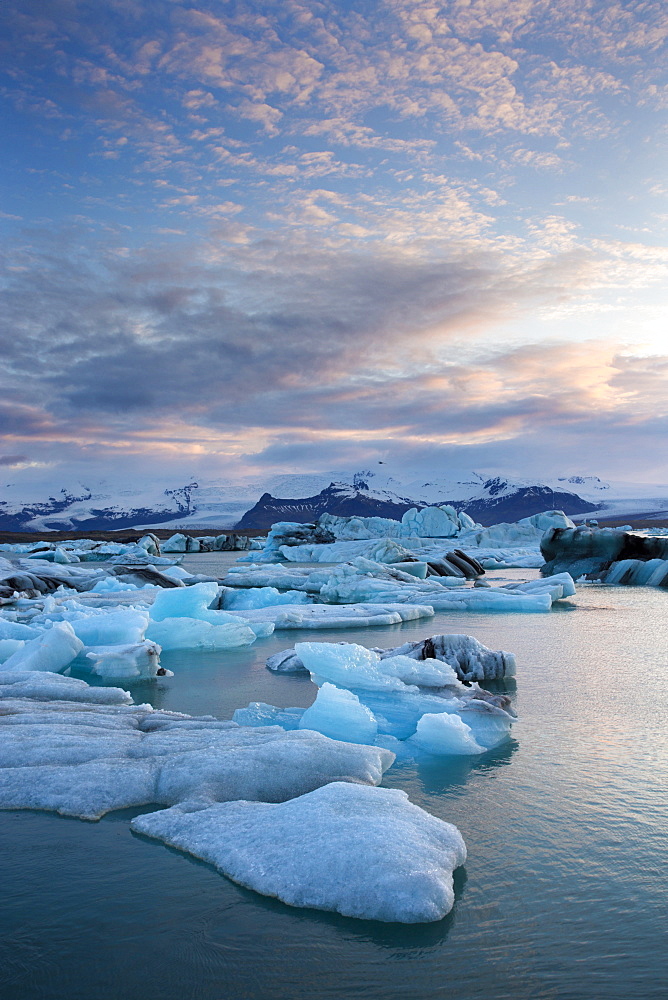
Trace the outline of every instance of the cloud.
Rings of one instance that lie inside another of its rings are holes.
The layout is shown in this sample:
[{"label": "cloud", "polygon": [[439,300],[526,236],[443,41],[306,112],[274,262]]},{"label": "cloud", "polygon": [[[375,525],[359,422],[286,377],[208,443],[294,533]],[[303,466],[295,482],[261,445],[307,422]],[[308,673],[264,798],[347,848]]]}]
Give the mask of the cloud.
[{"label": "cloud", "polygon": [[110,0],[103,10],[79,0],[9,0],[3,11],[4,94],[24,141],[12,152],[23,183],[2,222],[7,273],[1,348],[7,375],[2,411],[9,455],[42,447],[70,458],[78,453],[184,455],[256,455],[257,464],[371,455],[385,447],[398,455],[510,455],[544,436],[556,453],[578,445],[576,432],[599,445],[617,433],[654,442],[664,416],[665,368],[632,352],[645,324],[661,330],[659,293],[668,265],[654,215],[660,180],[651,144],[664,91],[659,65],[668,19],[658,0],[638,4],[484,0],[388,0],[359,7],[285,3],[183,4]]},{"label": "cloud", "polygon": [[[1,421],[8,441],[50,441],[120,453],[257,455],[256,463],[272,465],[280,454],[323,453],[342,463],[386,449],[402,454],[476,449],[578,432],[590,438],[635,432],[641,422],[650,436],[667,416],[668,361],[642,359],[606,341],[516,344],[490,341],[485,332],[540,306],[579,300],[603,266],[592,254],[560,252],[524,256],[475,250],[453,243],[442,260],[408,247],[371,242],[363,251],[353,242],[329,248],[288,230],[272,242],[260,235],[251,243],[211,257],[208,246],[150,246],[121,255],[102,250],[86,267],[75,244],[45,236],[40,253],[32,246],[33,271],[16,273],[5,321],[6,360],[13,373],[15,404],[3,403]],[[338,197],[323,190],[326,202],[336,207]]]}]

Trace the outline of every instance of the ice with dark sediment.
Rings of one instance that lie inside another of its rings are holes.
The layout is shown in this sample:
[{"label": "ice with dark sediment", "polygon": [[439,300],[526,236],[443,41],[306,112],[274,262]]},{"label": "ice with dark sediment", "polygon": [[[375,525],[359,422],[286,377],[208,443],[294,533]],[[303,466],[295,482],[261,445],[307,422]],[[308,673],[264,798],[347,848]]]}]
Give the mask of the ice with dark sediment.
[{"label": "ice with dark sediment", "polygon": [[[409,656],[396,650],[379,652],[355,644],[339,643],[298,643],[293,650],[275,655],[273,666],[280,672],[296,672],[297,665],[308,672],[319,688],[315,703],[300,715],[298,709],[283,710],[261,703],[254,703],[236,712],[233,719],[247,725],[260,725],[270,721],[280,725],[312,727],[335,738],[384,745],[383,737],[412,742],[402,749],[418,753],[423,750],[433,754],[482,753],[507,739],[514,719],[508,696],[488,694],[475,683],[463,685],[455,667],[442,658]],[[494,653],[467,636],[451,636],[436,644],[471,675],[486,662],[496,677],[514,673],[514,659],[510,654]],[[458,716],[431,724],[430,717],[442,715]],[[412,644],[412,652],[416,654],[418,644]]]},{"label": "ice with dark sediment", "polygon": [[541,542],[541,550],[544,560],[541,572],[545,577],[567,571],[575,578],[586,575],[590,578],[602,578],[615,563],[631,560],[642,562],[668,559],[668,539],[664,537],[646,536],[613,528],[600,528],[592,526],[580,526],[576,528],[552,529],[545,533]]}]

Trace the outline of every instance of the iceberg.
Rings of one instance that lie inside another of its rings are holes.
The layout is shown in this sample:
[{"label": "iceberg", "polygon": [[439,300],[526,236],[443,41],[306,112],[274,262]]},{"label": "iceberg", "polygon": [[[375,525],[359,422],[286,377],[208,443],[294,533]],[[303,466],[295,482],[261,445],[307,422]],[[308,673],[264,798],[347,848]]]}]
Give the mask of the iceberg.
[{"label": "iceberg", "polygon": [[[453,668],[458,679],[464,682],[495,680],[514,676],[516,671],[516,662],[514,654],[503,651],[492,651],[473,637],[465,634],[439,634],[421,641],[409,642],[389,650],[377,650],[382,659],[399,655],[419,660],[434,659],[445,662]],[[293,651],[284,651],[283,656]]]},{"label": "iceberg", "polygon": [[163,649],[194,648],[206,650],[221,650],[250,645],[257,637],[270,635],[273,631],[273,622],[265,618],[254,623],[243,617],[212,609],[209,605],[218,601],[219,585],[215,582],[194,584],[190,587],[158,591],[151,609],[151,621],[145,636],[158,643]]},{"label": "iceberg", "polygon": [[337,912],[345,916],[390,922],[414,923],[441,920],[454,905],[453,870],[466,861],[466,847],[457,828],[413,805],[403,791],[337,782],[278,805],[244,801],[217,804],[191,803],[134,818],[131,829],[188,852],[210,863],[235,882],[291,905]]},{"label": "iceberg", "polygon": [[608,571],[602,571],[600,577],[601,581],[607,584],[638,585],[661,587],[668,587],[668,559],[655,558],[645,561],[634,559],[627,559],[611,563]]},{"label": "iceberg", "polygon": [[0,676],[6,671],[44,671],[57,673],[67,668],[83,649],[85,645],[76,635],[71,625],[67,622],[59,622],[35,638],[27,640],[23,646],[12,654],[0,667]]},{"label": "iceberg", "polygon": [[80,687],[59,690],[52,678],[84,686],[86,700],[46,700],[44,688],[37,700],[25,692],[35,690],[34,673],[8,673],[11,682],[3,686],[4,672],[0,671],[0,809],[43,809],[94,821],[111,810],[151,804],[170,805],[193,798],[221,801],[244,799],[278,802],[309,792],[333,780],[378,784],[395,757],[389,750],[335,741],[309,729],[286,732],[277,726],[251,729],[209,718],[196,718],[123,703],[129,696],[114,689],[88,688],[83,682],[48,674],[57,699],[68,698],[72,690],[81,694]]},{"label": "iceberg", "polygon": [[444,662],[452,669],[457,679],[467,685],[483,681],[499,680],[514,677],[516,672],[516,659],[513,653],[500,650],[494,652],[473,637],[465,634],[442,634],[417,643],[407,643],[398,647],[380,652],[382,661],[388,657],[394,658],[399,655],[424,661],[432,659]]},{"label": "iceberg", "polygon": [[359,698],[351,692],[326,682],[319,690],[315,702],[303,712],[298,724],[300,729],[313,729],[331,738],[358,744],[373,744],[378,733],[378,724],[372,712],[360,702]]},{"label": "iceberg", "polygon": [[609,584],[615,584],[668,587],[668,538],[660,536],[643,536],[620,529],[598,527],[587,525],[572,529],[555,529],[546,533],[541,544],[541,550],[545,560],[540,572],[549,579],[565,570],[575,577],[582,576]]},{"label": "iceberg", "polygon": [[91,673],[106,680],[131,680],[152,678],[161,675],[172,674],[161,667],[159,659],[161,647],[154,642],[146,640],[135,644],[103,646],[89,650],[86,654],[89,669]]},{"label": "iceberg", "polygon": [[164,618],[157,622],[151,621],[146,633],[148,639],[160,645],[163,650],[186,649],[198,649],[202,651],[218,651],[251,645],[257,638],[256,633],[248,623],[240,620],[214,624],[194,618],[179,617],[177,618]]},{"label": "iceberg", "polygon": [[477,743],[470,727],[463,720],[461,716],[454,714],[442,713],[437,715],[431,714],[424,714],[418,722],[415,734],[409,737],[409,741],[426,751],[434,755],[467,754],[476,755],[484,752],[486,748]]},{"label": "iceberg", "polygon": [[[457,714],[472,738],[463,741],[459,737],[466,731],[456,722],[457,732],[442,729],[447,723],[423,727],[422,734],[403,748],[417,751],[421,748],[432,753],[482,753],[507,740],[514,717],[507,695],[494,695],[481,689],[476,682],[462,683],[454,666],[443,660],[405,655],[397,650],[377,651],[356,644],[336,643],[298,643],[295,648],[275,655],[267,665],[284,673],[306,670],[321,690],[309,712],[308,724],[319,731],[334,732],[353,740],[360,739],[362,731],[371,737],[373,727],[369,717],[360,710],[366,707],[377,726],[375,745],[385,745],[384,737],[405,741],[415,735],[421,719],[428,715]],[[452,660],[457,664],[457,653],[466,667],[481,666],[476,653],[493,666],[492,672],[515,669],[511,654],[494,654],[468,636],[446,636],[441,648],[453,650]],[[290,709],[288,718],[282,717],[283,710],[256,703],[234,713],[234,720],[248,725],[260,725],[269,720],[283,726],[286,721],[292,726],[299,717],[299,709]],[[354,695],[355,700],[334,694],[337,688]],[[405,644],[418,653],[420,644]]]}]

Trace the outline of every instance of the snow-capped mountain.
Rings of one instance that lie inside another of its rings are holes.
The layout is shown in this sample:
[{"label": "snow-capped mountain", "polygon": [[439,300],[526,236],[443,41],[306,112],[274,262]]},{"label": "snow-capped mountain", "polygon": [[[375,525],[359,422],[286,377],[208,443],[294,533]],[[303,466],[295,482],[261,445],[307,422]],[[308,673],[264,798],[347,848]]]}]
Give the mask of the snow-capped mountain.
[{"label": "snow-capped mountain", "polygon": [[561,509],[570,514],[590,513],[599,509],[599,504],[582,498],[571,490],[559,489],[540,483],[520,483],[497,477],[486,480],[478,476],[464,481],[440,483],[434,482],[390,483],[395,489],[379,488],[368,473],[355,476],[352,482],[332,482],[316,495],[297,498],[276,497],[267,491],[239,522],[239,529],[266,528],[278,520],[307,522],[315,520],[324,512],[341,515],[381,516],[399,519],[409,508],[448,503],[466,512],[483,524],[511,521],[549,509]]},{"label": "snow-capped mountain", "polygon": [[311,521],[324,512],[400,518],[407,508],[449,503],[485,524],[518,519],[546,509],[561,509],[574,516],[596,512],[599,517],[624,517],[633,515],[668,516],[668,488],[604,482],[595,476],[572,476],[543,481],[490,477],[474,472],[428,477],[390,474],[383,468],[376,470],[271,476],[264,481],[237,483],[216,479],[191,479],[180,484],[148,483],[135,487],[106,480],[68,484],[49,490],[34,481],[25,484],[6,482],[0,486],[0,531],[107,530],[135,527],[191,528],[206,531],[235,527],[265,529],[278,520]]}]

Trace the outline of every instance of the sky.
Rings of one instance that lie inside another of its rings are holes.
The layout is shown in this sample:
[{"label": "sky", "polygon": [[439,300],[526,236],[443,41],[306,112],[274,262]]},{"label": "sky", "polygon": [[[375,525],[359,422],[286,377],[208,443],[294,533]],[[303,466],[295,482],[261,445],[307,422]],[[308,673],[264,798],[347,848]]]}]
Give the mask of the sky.
[{"label": "sky", "polygon": [[4,136],[1,162],[0,473],[53,482],[100,473],[119,482],[198,475],[232,479],[385,465],[440,474],[460,468],[536,478],[577,473],[629,481],[668,483],[668,194],[666,45],[668,10],[663,0],[338,0],[238,0],[5,0],[0,18],[0,83]]}]

